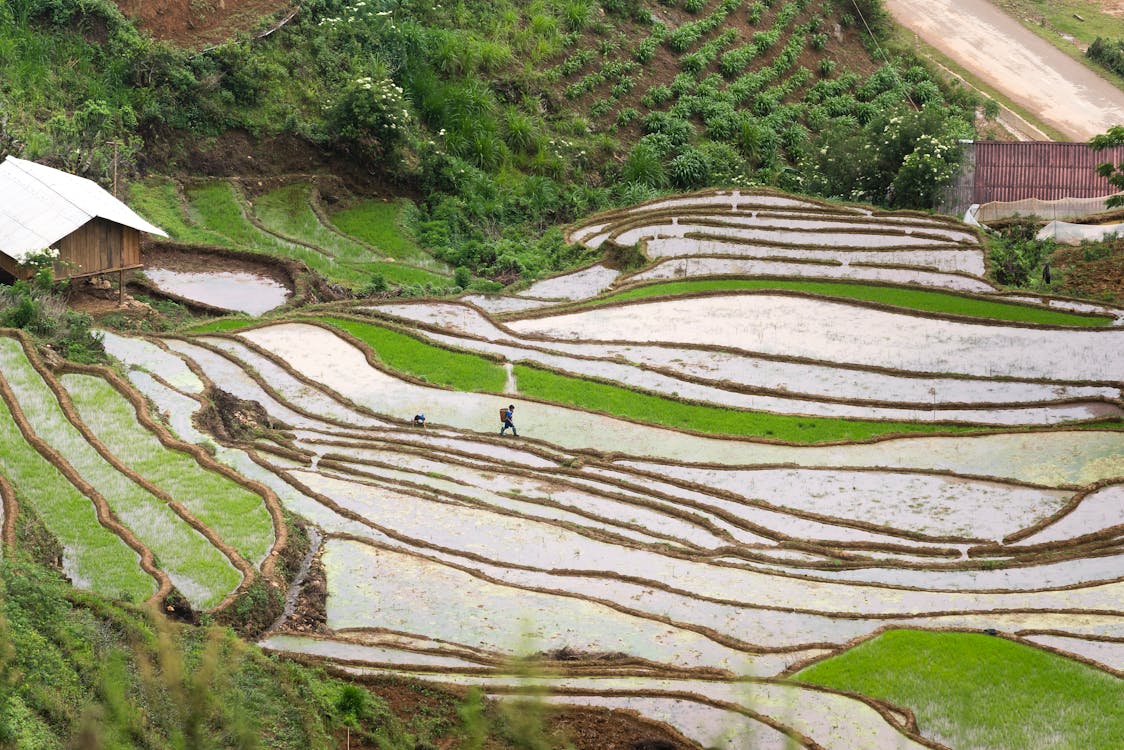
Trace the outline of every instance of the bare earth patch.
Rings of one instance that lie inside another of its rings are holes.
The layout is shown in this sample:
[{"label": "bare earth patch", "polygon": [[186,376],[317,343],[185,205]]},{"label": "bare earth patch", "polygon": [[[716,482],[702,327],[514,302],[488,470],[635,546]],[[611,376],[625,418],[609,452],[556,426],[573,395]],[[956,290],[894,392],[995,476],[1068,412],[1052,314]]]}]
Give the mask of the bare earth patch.
[{"label": "bare earth patch", "polygon": [[158,3],[135,0],[119,0],[117,4],[125,15],[137,22],[140,27],[157,39],[172,42],[183,47],[199,47],[224,41],[238,33],[252,31],[270,17],[288,11],[292,4],[284,0],[167,0]]}]

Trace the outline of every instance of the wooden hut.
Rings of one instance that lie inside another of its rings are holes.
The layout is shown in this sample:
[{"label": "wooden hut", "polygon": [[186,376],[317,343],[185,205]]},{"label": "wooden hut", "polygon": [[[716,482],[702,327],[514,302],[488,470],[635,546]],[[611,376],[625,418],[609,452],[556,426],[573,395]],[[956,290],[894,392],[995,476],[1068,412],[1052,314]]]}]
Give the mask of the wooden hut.
[{"label": "wooden hut", "polygon": [[9,156],[0,166],[0,278],[16,279],[28,277],[32,271],[21,263],[28,253],[53,248],[59,250],[54,272],[56,279],[73,278],[115,272],[122,274],[127,270],[141,267],[140,232],[168,237],[163,231],[143,219],[93,181],[32,162]]}]

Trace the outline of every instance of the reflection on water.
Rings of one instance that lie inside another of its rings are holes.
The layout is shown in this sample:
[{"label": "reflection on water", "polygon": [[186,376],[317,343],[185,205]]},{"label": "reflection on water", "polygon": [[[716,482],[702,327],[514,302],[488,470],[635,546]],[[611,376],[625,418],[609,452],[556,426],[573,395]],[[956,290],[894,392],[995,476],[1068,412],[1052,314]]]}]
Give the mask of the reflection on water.
[{"label": "reflection on water", "polygon": [[146,268],[144,273],[155,286],[162,290],[184,298],[224,309],[258,315],[284,304],[291,292],[282,284],[266,277],[246,272],[188,272],[157,268]]}]

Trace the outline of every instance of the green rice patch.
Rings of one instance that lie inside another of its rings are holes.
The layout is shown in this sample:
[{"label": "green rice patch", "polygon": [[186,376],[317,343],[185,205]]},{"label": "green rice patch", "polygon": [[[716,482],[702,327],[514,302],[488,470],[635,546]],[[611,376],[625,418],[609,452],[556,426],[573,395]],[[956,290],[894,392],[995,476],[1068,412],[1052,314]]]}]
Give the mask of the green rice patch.
[{"label": "green rice patch", "polygon": [[261,321],[246,317],[238,317],[236,318],[222,318],[195,325],[184,329],[187,332],[194,334],[201,334],[232,331],[242,329]]},{"label": "green rice patch", "polygon": [[237,248],[263,254],[300,260],[325,277],[352,287],[360,286],[371,278],[371,272],[338,261],[308,247],[287,241],[261,230],[247,219],[232,185],[225,181],[219,181],[187,189],[189,218],[196,223],[224,236]]},{"label": "green rice patch", "polygon": [[298,183],[275,190],[260,197],[254,202],[254,212],[263,225],[282,235],[296,239],[321,249],[341,264],[359,268],[369,275],[379,274],[389,281],[404,284],[445,286],[449,283],[448,279],[425,270],[385,261],[385,255],[379,255],[366,246],[323,225],[311,206],[311,186],[306,183]]},{"label": "green rice patch", "polygon": [[981,432],[987,429],[960,425],[809,417],[740,410],[717,406],[687,403],[655,394],[640,392],[616,385],[560,374],[530,366],[516,365],[515,370],[519,393],[523,395],[654,424],[708,434],[771,438],[793,443],[812,443],[862,440],[890,434]]},{"label": "green rice patch", "polygon": [[368,263],[368,268],[372,272],[383,276],[386,280],[394,283],[410,285],[429,285],[439,288],[443,288],[452,284],[450,279],[422,269],[386,261]]},{"label": "green rice patch", "polygon": [[[225,594],[237,586],[241,576],[223,554],[197,533],[160,498],[119,470],[103,457],[66,416],[53,391],[32,365],[15,339],[3,338],[0,342],[0,361],[3,365],[4,377],[16,395],[31,428],[60,454],[105,500],[114,514],[156,558],[158,566],[168,573],[176,587],[196,606],[209,607],[217,605]],[[128,455],[134,446],[128,436],[102,432],[103,442],[109,450]],[[105,404],[99,404],[94,416],[102,416]]]},{"label": "green rice patch", "polygon": [[[823,418],[783,415],[688,403],[656,394],[640,392],[616,385],[557,373],[526,365],[516,365],[514,369],[520,395],[648,423],[707,434],[770,438],[793,443],[811,443],[860,440],[891,434],[982,432],[994,429],[960,425]],[[507,374],[500,364],[475,354],[444,349],[395,330],[374,324],[340,318],[319,318],[321,322],[341,328],[370,346],[379,360],[388,368],[428,382],[465,391],[503,393]]]},{"label": "green rice patch", "polygon": [[218,233],[210,231],[191,222],[185,214],[175,182],[169,179],[159,178],[152,178],[132,183],[129,189],[131,205],[138,213],[168,233],[172,239],[181,242],[197,244],[215,245],[232,248],[236,245],[232,240]]},{"label": "green rice patch", "polygon": [[400,260],[420,262],[431,259],[414,241],[402,227],[401,217],[402,207],[401,203],[370,200],[332,214],[329,219],[340,231],[377,248],[387,256]]},{"label": "green rice patch", "polygon": [[943,292],[913,288],[837,282],[776,279],[713,279],[707,280],[666,282],[638,287],[585,303],[595,305],[669,295],[681,295],[710,291],[783,290],[878,303],[912,310],[1004,321],[1066,326],[1097,327],[1111,325],[1112,319],[1105,316],[1087,316],[1045,308],[962,296]]},{"label": "green rice patch", "polygon": [[[273,521],[260,495],[217,472],[206,469],[187,453],[166,448],[157,437],[140,424],[131,403],[105,380],[90,375],[64,375],[62,379],[82,419],[122,462],[186,507],[192,514],[253,564],[265,558],[276,539]],[[242,576],[231,569],[227,576],[233,576],[233,584],[225,586],[224,593],[236,587]]]},{"label": "green rice patch", "polygon": [[5,403],[0,399],[0,471],[11,482],[22,502],[31,504],[45,527],[66,549],[64,565],[77,586],[111,597],[143,602],[156,591],[156,581],[140,568],[137,554],[121,539],[99,523],[92,500],[78,491],[53,464],[49,462],[25,441]]},{"label": "green rice patch", "polygon": [[370,347],[378,360],[388,368],[434,384],[466,391],[481,391],[502,393],[507,377],[503,366],[489,359],[470,353],[453,351],[429,344],[411,336],[389,328],[370,323],[338,318],[322,318],[320,321],[344,330]]},{"label": "green rice patch", "polygon": [[1110,674],[1054,654],[997,637],[974,633],[891,630],[850,650],[798,672],[792,679],[878,698],[914,710],[922,733],[949,746],[990,750],[1025,750],[1029,748],[1072,750],[1124,747],[1124,682]]}]

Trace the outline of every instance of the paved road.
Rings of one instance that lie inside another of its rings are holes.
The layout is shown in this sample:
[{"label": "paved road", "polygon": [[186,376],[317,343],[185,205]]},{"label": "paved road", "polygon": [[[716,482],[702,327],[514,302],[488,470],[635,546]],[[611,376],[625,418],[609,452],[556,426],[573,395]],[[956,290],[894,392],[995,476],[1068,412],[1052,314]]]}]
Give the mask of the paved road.
[{"label": "paved road", "polygon": [[899,23],[1070,139],[1086,140],[1116,124],[1124,124],[1124,92],[1020,25],[1018,21],[985,0],[886,0],[886,6]]}]

